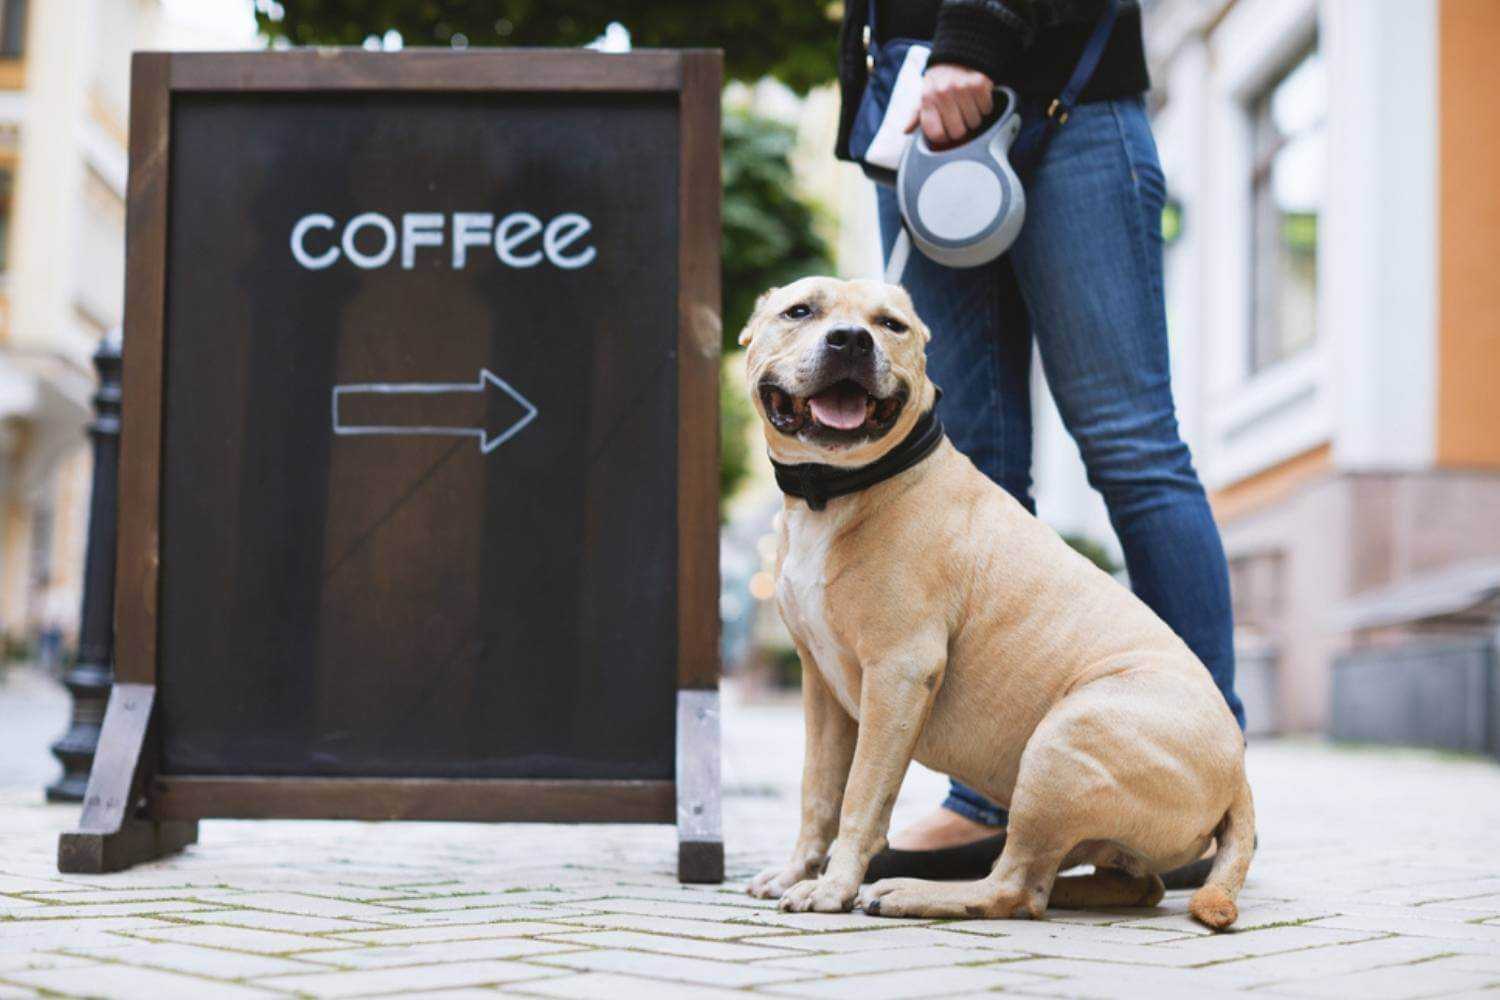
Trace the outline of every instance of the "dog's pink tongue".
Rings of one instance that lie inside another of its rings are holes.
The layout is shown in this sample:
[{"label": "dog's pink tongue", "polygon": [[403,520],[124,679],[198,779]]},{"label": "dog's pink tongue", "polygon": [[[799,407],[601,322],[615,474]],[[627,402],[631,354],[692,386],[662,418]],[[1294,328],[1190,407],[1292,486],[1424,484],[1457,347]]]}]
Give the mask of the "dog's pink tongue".
[{"label": "dog's pink tongue", "polygon": [[852,385],[836,385],[809,399],[809,404],[817,421],[825,426],[841,430],[853,430],[865,423],[867,395]]}]

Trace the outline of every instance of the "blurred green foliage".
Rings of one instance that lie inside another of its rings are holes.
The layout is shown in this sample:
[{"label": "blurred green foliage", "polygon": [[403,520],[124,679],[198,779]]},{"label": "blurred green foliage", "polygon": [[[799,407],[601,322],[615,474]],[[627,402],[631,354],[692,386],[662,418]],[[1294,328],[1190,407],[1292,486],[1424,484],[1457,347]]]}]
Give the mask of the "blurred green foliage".
[{"label": "blurred green foliage", "polygon": [[796,141],[793,130],[780,122],[744,113],[727,112],[723,122],[723,328],[725,352],[737,349],[737,337],[750,316],[755,300],[763,291],[809,274],[828,272],[831,266],[827,246],[816,230],[815,209],[796,194],[790,155]]},{"label": "blurred green foliage", "polygon": [[300,45],[361,45],[369,36],[396,30],[407,46],[580,46],[600,36],[610,22],[619,22],[629,30],[635,47],[710,47],[724,50],[727,76],[747,81],[773,75],[800,93],[835,76],[838,24],[843,4],[829,0],[500,0],[259,0],[254,4],[258,27],[266,36]]},{"label": "blurred green foliage", "polygon": [[[779,121],[731,110],[723,118],[723,330],[725,354],[738,351],[737,337],[749,318],[757,297],[765,290],[813,273],[826,273],[832,268],[827,247],[816,228],[816,210],[797,195],[790,156],[795,144],[795,132]],[[746,432],[756,417],[742,385],[726,377],[721,387],[721,497],[731,496],[748,473],[752,448]]]}]

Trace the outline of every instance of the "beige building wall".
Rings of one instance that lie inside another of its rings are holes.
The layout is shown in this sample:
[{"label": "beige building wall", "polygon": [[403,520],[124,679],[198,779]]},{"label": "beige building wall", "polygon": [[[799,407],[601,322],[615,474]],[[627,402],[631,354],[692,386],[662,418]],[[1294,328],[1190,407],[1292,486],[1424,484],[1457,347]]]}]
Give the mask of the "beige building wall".
[{"label": "beige building wall", "polygon": [[238,48],[255,42],[248,5],[229,0],[0,0],[0,32],[7,16],[24,7],[25,21],[19,58],[0,58],[0,167],[10,192],[4,205],[3,268],[0,272],[0,639],[13,647],[30,642],[42,627],[59,627],[70,642],[78,624],[92,461],[86,435],[95,380],[91,357],[106,332],[119,324],[122,316],[130,56],[138,48]]},{"label": "beige building wall", "polygon": [[[1408,0],[1396,5],[1352,0],[1163,0],[1148,11],[1158,135],[1171,193],[1182,206],[1183,238],[1168,251],[1175,352],[1186,342],[1187,368],[1174,362],[1179,394],[1197,395],[1196,411],[1185,414],[1231,558],[1237,620],[1250,647],[1272,651],[1268,666],[1242,657],[1242,670],[1270,670],[1268,703],[1252,708],[1252,728],[1313,732],[1327,727],[1331,660],[1349,644],[1345,610],[1359,595],[1500,555],[1500,312],[1491,273],[1500,253],[1500,148],[1499,63],[1500,5],[1488,0]],[[1253,117],[1257,102],[1311,46],[1319,54],[1326,87],[1316,251],[1315,339],[1269,367],[1252,367],[1250,318],[1261,305],[1252,282],[1252,176],[1257,167]]]}]

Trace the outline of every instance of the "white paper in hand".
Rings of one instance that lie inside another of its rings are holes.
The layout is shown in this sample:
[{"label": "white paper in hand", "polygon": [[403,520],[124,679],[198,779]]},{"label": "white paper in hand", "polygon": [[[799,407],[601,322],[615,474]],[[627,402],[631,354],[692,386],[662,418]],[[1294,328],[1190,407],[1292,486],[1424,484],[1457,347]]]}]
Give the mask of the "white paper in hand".
[{"label": "white paper in hand", "polygon": [[922,89],[922,76],[930,54],[930,47],[923,45],[912,45],[908,50],[897,77],[886,113],[864,157],[865,161],[871,165],[893,171],[897,169],[911,134],[905,131],[907,125],[914,117],[920,105]]}]

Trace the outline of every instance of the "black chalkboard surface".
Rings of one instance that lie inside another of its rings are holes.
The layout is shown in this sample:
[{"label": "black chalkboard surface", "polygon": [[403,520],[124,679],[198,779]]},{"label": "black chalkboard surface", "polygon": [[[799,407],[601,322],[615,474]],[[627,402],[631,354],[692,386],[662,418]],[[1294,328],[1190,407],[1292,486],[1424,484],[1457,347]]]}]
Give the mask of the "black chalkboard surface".
[{"label": "black chalkboard surface", "polygon": [[120,559],[118,679],[100,755],[117,743],[126,777],[144,791],[145,808],[106,810],[102,789],[79,834],[64,836],[61,863],[100,871],[112,846],[126,864],[177,845],[201,816],[674,820],[696,796],[684,840],[698,868],[717,853],[716,408],[718,180],[717,53],[521,52],[142,54],[134,63]]},{"label": "black chalkboard surface", "polygon": [[[163,773],[670,779],[673,773],[676,637],[676,107],[663,95],[297,95],[255,99],[211,93],[178,100],[173,117],[167,327],[160,643]],[[337,220],[303,241],[326,252],[349,220],[370,212],[391,223],[390,241],[376,221],[359,234],[373,257],[393,246],[386,265],[362,268],[344,255],[318,270],[299,265],[288,244],[297,221],[315,212]],[[496,223],[515,213],[517,233],[570,212],[590,225],[558,267],[546,258],[541,233],[514,248],[525,267],[506,265],[493,250]],[[478,436],[403,432],[438,425],[499,435],[529,417],[536,416],[486,454]],[[490,241],[454,254],[456,214]],[[431,216],[422,232],[441,245],[402,246],[412,212]],[[338,387],[340,430],[387,428],[387,433],[335,434],[330,399]],[[360,392],[367,385],[413,390],[453,384],[456,391]],[[472,389],[486,370],[514,389],[520,402],[493,381]]]}]

